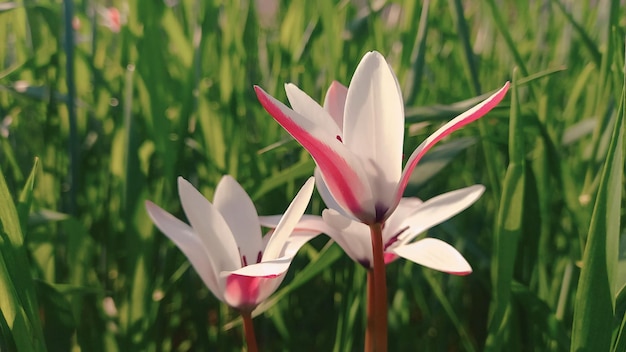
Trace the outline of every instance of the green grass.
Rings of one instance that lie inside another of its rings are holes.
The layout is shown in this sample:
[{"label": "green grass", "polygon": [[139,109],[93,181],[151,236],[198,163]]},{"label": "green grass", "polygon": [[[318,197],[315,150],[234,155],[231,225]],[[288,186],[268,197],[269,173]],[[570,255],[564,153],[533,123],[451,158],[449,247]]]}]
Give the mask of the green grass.
[{"label": "green grass", "polygon": [[[319,102],[332,79],[346,84],[365,51],[377,50],[384,54],[398,75],[405,99],[407,118],[406,156],[439,125],[471,106],[474,97],[491,92],[509,79],[515,83],[505,101],[481,120],[452,135],[419,166],[406,194],[424,199],[479,182],[488,190],[474,206],[428,233],[454,244],[474,267],[473,275],[455,278],[401,260],[388,267],[390,351],[585,351],[594,346],[618,352],[626,347],[626,250],[622,240],[624,75],[625,8],[616,0],[580,1],[568,0],[534,1],[522,6],[517,1],[394,1],[360,7],[349,1],[278,0],[277,12],[262,17],[257,1],[180,0],[176,1],[13,1],[0,6],[0,122],[13,118],[6,137],[0,136],[0,315],[0,350],[99,351],[240,351],[245,341],[236,314],[213,298],[180,251],[151,224],[143,205],[147,198],[183,219],[176,188],[176,176],[186,177],[210,199],[222,174],[232,174],[253,197],[260,215],[282,213],[302,183],[312,174],[314,162],[258,104],[252,87],[256,83],[285,102],[284,82],[293,82]],[[255,323],[261,350],[362,350],[366,274],[323,235],[301,250],[276,297],[263,304]],[[104,26],[105,3],[121,10],[123,22],[119,33]],[[308,213],[319,214],[325,205],[316,194]],[[63,34],[78,24],[72,36]]]}]

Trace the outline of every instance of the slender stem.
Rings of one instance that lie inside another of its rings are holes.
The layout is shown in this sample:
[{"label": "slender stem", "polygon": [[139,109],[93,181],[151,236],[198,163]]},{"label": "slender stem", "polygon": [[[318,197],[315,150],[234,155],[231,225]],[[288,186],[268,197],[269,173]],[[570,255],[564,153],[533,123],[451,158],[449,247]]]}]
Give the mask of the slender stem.
[{"label": "slender stem", "polygon": [[386,275],[386,270],[384,260],[382,237],[382,224],[377,223],[370,225],[370,229],[373,253],[373,293],[374,302],[372,306],[374,310],[372,314],[375,321],[373,339],[375,352],[387,352],[387,298]]},{"label": "slender stem", "polygon": [[367,272],[367,306],[366,310],[367,318],[367,326],[365,335],[364,350],[366,352],[373,352],[373,332],[375,328],[376,321],[373,316],[375,300],[374,297],[375,294],[374,289],[373,270],[369,269]]},{"label": "slender stem", "polygon": [[240,311],[241,315],[243,319],[245,333],[248,350],[248,352],[258,352],[258,348],[251,315],[251,312],[247,311]]}]

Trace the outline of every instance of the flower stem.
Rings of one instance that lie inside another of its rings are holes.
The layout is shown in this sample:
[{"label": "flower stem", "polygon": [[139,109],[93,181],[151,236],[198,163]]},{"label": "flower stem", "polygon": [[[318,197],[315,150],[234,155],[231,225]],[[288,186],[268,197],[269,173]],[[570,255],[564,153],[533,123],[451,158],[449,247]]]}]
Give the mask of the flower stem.
[{"label": "flower stem", "polygon": [[373,332],[375,329],[375,324],[376,322],[373,315],[375,302],[374,297],[374,291],[373,270],[369,269],[367,272],[367,305],[366,309],[367,319],[367,326],[365,335],[364,350],[366,352],[373,352]]},{"label": "flower stem", "polygon": [[372,288],[373,298],[372,311],[373,321],[373,342],[374,346],[373,351],[378,352],[387,352],[387,298],[386,275],[386,270],[384,260],[384,252],[382,240],[382,224],[376,223],[370,225],[370,229],[373,253]]},{"label": "flower stem", "polygon": [[258,348],[254,330],[253,322],[252,321],[251,312],[247,311],[248,312],[241,311],[241,315],[243,319],[245,333],[248,350],[248,352],[258,352]]}]

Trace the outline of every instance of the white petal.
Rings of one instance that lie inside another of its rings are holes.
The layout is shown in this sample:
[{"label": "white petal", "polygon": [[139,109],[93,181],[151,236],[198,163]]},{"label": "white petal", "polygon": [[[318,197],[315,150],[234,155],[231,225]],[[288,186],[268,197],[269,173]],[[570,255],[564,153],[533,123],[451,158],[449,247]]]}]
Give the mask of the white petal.
[{"label": "white petal", "polygon": [[[319,230],[308,230],[295,228],[289,236],[286,241],[279,255],[279,259],[286,256],[295,256],[298,250],[307,242],[318,235],[324,232]],[[275,230],[271,230],[263,237],[263,242],[266,246],[273,234]],[[320,222],[322,217],[317,217],[320,218]]]},{"label": "white petal", "polygon": [[339,213],[331,209],[325,209],[321,215],[330,228],[326,234],[338,243],[346,253],[350,257],[355,261],[361,264],[367,268],[371,268],[373,264],[372,248],[369,227],[363,223],[357,222],[343,216]]},{"label": "white petal", "polygon": [[348,148],[361,157],[369,175],[373,194],[378,204],[387,207],[394,206],[394,191],[401,176],[404,129],[404,109],[402,97],[395,75],[381,54],[377,52],[369,52],[363,58],[356,69],[348,90],[344,115],[344,142]]},{"label": "white petal", "polygon": [[333,81],[327,91],[324,102],[323,106],[326,111],[330,114],[342,132],[343,129],[343,117],[348,88],[336,81]]},{"label": "white petal", "polygon": [[194,268],[205,284],[209,289],[218,299],[223,300],[222,291],[218,283],[218,272],[215,270],[209,254],[204,245],[189,226],[149,201],[145,201],[146,209],[154,224],[169,238],[170,238],[189,260]]},{"label": "white petal", "polygon": [[342,134],[340,127],[334,120],[332,116],[323,108],[309,96],[293,84],[285,84],[285,89],[287,97],[293,110],[310,120],[316,125],[319,126],[330,134],[341,140]]},{"label": "white petal", "polygon": [[269,215],[267,216],[259,216],[259,222],[261,226],[269,228],[274,228],[279,224],[281,217],[282,219],[282,215]]},{"label": "white petal", "polygon": [[215,270],[221,271],[230,270],[235,270],[241,267],[241,262],[237,246],[231,231],[223,217],[212,204],[187,181],[180,176],[178,180],[179,194],[182,206],[189,221],[192,227],[210,254],[212,260],[215,264]]},{"label": "white petal", "polygon": [[309,241],[321,233],[321,231],[309,230],[300,230],[296,229],[289,237],[281,253],[281,257],[286,256],[294,257],[301,247]]},{"label": "white petal", "polygon": [[[318,232],[323,232],[329,227],[323,220],[321,216],[305,214],[300,218],[295,228],[298,230],[318,230]],[[259,219],[262,225],[269,228],[276,228],[278,224],[282,217],[282,215],[273,215],[271,216],[260,216]]]},{"label": "white petal", "polygon": [[467,208],[478,200],[486,188],[481,185],[474,185],[465,188],[449,192],[430,199],[414,210],[410,216],[406,217],[399,227],[404,227],[409,226],[410,230],[406,232],[406,236],[400,238],[401,243],[407,243],[421,233],[451,218]]},{"label": "white petal", "polygon": [[275,277],[279,275],[284,274],[288,269],[290,265],[293,258],[292,256],[285,257],[246,266],[234,271],[230,272],[230,274],[235,274],[245,276],[268,277]]},{"label": "white petal", "polygon": [[307,207],[311,197],[314,187],[314,178],[311,176],[298,193],[286,211],[271,237],[263,254],[263,262],[278,258],[283,249],[287,239],[294,229]]},{"label": "white petal", "polygon": [[456,275],[466,275],[472,272],[471,266],[455,248],[443,241],[433,238],[426,238],[417,242],[395,248],[393,252],[399,256],[432,269]]},{"label": "white petal", "polygon": [[219,211],[228,225],[233,234],[241,256],[246,258],[244,263],[251,264],[257,262],[263,249],[261,241],[262,236],[257,212],[251,199],[242,187],[230,175],[223,176],[216,188],[214,198],[214,205]]}]

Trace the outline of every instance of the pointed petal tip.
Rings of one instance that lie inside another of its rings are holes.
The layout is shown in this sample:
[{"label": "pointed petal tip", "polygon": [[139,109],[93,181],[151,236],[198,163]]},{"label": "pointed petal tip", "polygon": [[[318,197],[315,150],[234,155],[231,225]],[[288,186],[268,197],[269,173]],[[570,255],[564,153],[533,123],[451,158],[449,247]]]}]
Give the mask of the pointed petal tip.
[{"label": "pointed petal tip", "polygon": [[267,94],[260,86],[256,85],[254,85],[253,88],[257,97],[258,100],[262,102],[267,99],[267,97],[266,99]]},{"label": "pointed petal tip", "polygon": [[486,191],[486,187],[484,185],[480,184],[476,184],[474,185],[466,187],[473,192],[476,192],[477,197],[483,196],[481,195]]},{"label": "pointed petal tip", "polygon": [[188,187],[191,186],[191,183],[184,178],[185,177],[179,176],[177,178],[177,182],[179,190],[184,187]]}]

